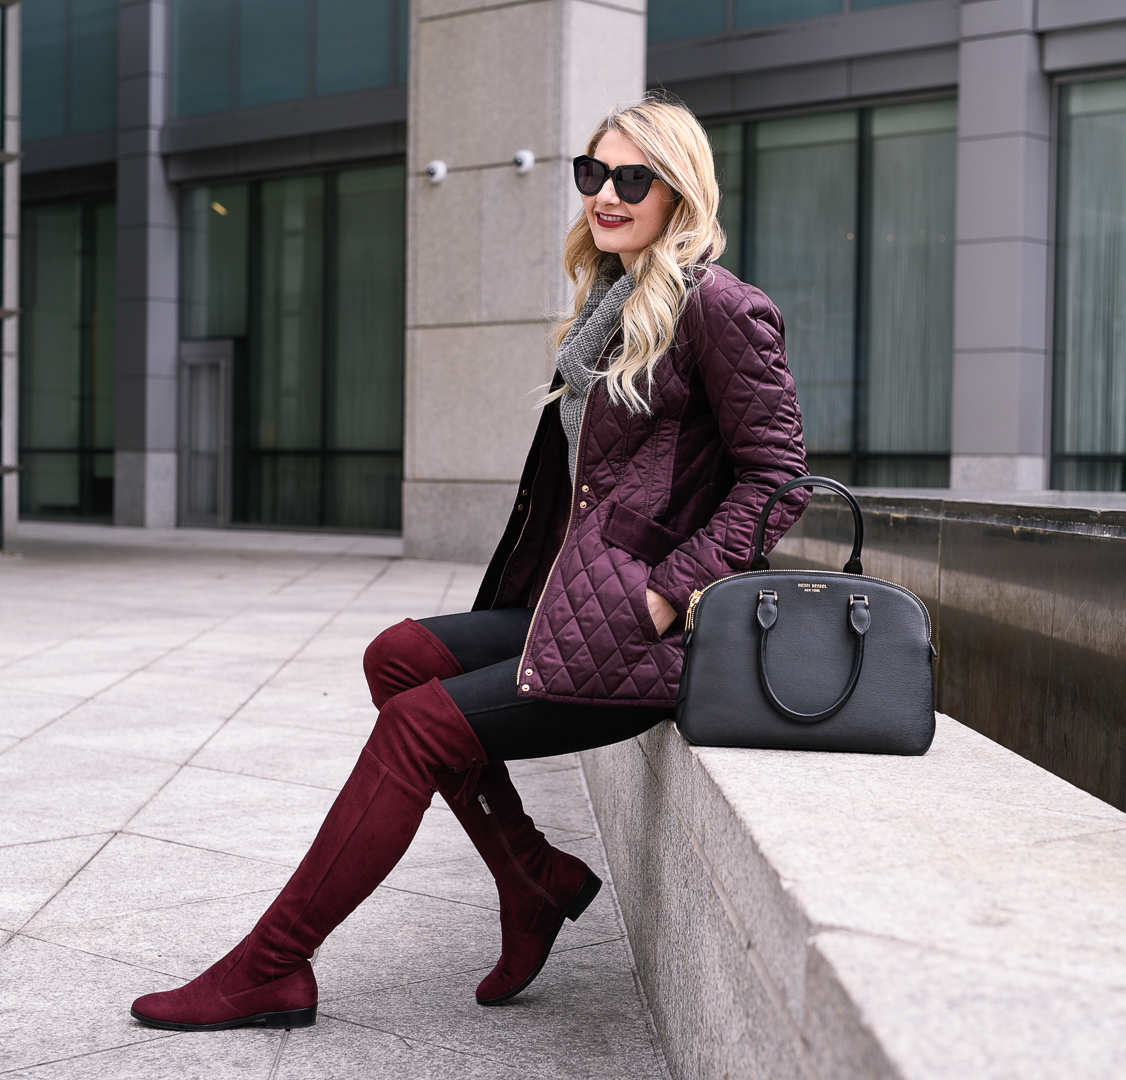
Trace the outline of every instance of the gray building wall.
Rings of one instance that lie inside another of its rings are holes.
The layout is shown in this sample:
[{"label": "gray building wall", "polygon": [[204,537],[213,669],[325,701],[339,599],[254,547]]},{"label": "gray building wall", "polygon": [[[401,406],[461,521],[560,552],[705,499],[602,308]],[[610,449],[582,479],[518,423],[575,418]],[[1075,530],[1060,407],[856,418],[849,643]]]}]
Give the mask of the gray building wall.
[{"label": "gray building wall", "polygon": [[[568,300],[559,260],[566,222],[578,208],[566,163],[609,102],[636,96],[646,82],[673,90],[705,120],[734,119],[871,104],[955,92],[959,101],[955,338],[951,473],[955,489],[1023,490],[1045,487],[1050,441],[1052,294],[1053,82],[1126,71],[1126,6],[1115,0],[924,0],[803,22],[645,46],[643,0],[416,0],[412,4],[410,86],[396,86],[179,120],[164,117],[167,0],[121,0],[119,130],[42,141],[25,149],[24,176],[32,196],[104,188],[107,166],[116,169],[119,217],[117,520],[120,524],[167,525],[175,522],[177,184],[301,169],[406,153],[408,168],[408,256],[404,534],[408,552],[429,557],[484,558],[506,515],[535,417],[527,391],[549,377],[549,317]],[[15,403],[14,326],[5,329],[5,409]],[[429,185],[422,172],[431,159],[443,159],[451,169],[443,185]],[[530,174],[517,176],[511,155],[528,147],[539,159]],[[15,480],[3,481],[8,520],[14,520]],[[15,429],[8,418],[3,460],[14,457]]]}]

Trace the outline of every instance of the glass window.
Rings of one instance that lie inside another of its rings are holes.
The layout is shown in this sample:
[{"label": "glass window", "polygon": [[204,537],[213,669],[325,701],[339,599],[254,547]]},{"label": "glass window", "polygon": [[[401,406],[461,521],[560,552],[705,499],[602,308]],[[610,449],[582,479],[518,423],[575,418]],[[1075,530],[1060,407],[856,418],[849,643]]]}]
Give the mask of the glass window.
[{"label": "glass window", "polygon": [[[852,483],[886,486],[944,486],[948,484],[953,304],[953,240],[956,104],[952,100],[759,122],[745,126],[740,276],[764,289],[778,305],[786,321],[787,347],[802,406],[810,467]],[[733,157],[730,132],[724,156]]]},{"label": "glass window", "polygon": [[318,0],[316,8],[316,94],[327,94],[386,85],[392,81],[392,55],[383,44],[391,21],[393,0]]},{"label": "glass window", "polygon": [[70,0],[71,115],[70,130],[75,133],[109,129],[116,125],[118,88],[117,83],[117,22],[118,0]]},{"label": "glass window", "polygon": [[648,0],[648,41],[657,42],[723,32],[727,26],[727,0]]},{"label": "glass window", "polygon": [[244,107],[290,100],[306,96],[308,92],[309,57],[308,52],[309,30],[309,0],[239,0],[239,45],[238,94],[239,104]]},{"label": "glass window", "polygon": [[22,22],[22,95],[21,104],[22,136],[25,142],[62,136],[66,133],[66,0],[38,0],[21,8]]},{"label": "glass window", "polygon": [[1076,490],[1126,490],[1126,182],[1126,79],[1068,86],[1061,89],[1054,362],[1052,487]]},{"label": "glass window", "polygon": [[115,382],[116,220],[113,204],[72,203],[25,209],[22,225],[20,407],[21,513],[30,517],[76,517],[109,520],[112,516]]},{"label": "glass window", "polygon": [[753,164],[744,251],[750,281],[764,289],[781,309],[786,322],[788,355],[797,382],[806,428],[807,450],[810,455],[849,455],[853,440],[853,375],[855,346],[858,117],[855,111],[830,115],[769,121],[753,125]]},{"label": "glass window", "polygon": [[173,116],[184,117],[290,101],[310,96],[368,89],[406,81],[409,0],[171,0],[172,27],[170,108]]},{"label": "glass window", "polygon": [[23,137],[26,142],[84,132],[110,129],[116,125],[117,103],[117,0],[38,0],[22,8],[22,107]]},{"label": "glass window", "polygon": [[842,0],[736,0],[735,9],[735,28],[748,28],[763,25],[802,20],[840,13],[843,7]]},{"label": "glass window", "polygon": [[185,117],[227,110],[232,107],[232,66],[233,0],[175,0],[172,4],[171,110],[174,116]]},{"label": "glass window", "polygon": [[885,7],[907,3],[918,2],[920,0],[850,0],[850,9],[854,11]]},{"label": "glass window", "polygon": [[239,337],[246,335],[247,304],[248,189],[246,183],[189,189],[184,196],[181,235],[181,333],[184,338]]},{"label": "glass window", "polygon": [[405,198],[404,165],[395,163],[328,173],[187,190],[182,199],[182,332],[184,336],[235,339],[232,517],[238,522],[396,530],[401,523]]},{"label": "glass window", "polygon": [[717,178],[721,191],[719,218],[727,236],[727,248],[717,262],[738,276],[742,268],[743,160],[743,124],[728,124],[709,127],[707,131],[712,145]]},{"label": "glass window", "polygon": [[943,486],[948,483],[948,466],[931,457],[949,453],[953,342],[953,238],[956,148],[956,104],[952,100],[874,109],[871,114],[871,200],[866,317],[867,341],[863,359],[862,450],[871,455],[889,456],[872,470],[869,484]]}]

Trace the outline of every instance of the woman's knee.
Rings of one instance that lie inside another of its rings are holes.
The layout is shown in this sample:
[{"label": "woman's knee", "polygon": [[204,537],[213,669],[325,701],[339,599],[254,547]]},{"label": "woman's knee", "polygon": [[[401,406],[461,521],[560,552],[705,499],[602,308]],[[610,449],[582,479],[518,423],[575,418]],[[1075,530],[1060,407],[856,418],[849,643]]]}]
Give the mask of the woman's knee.
[{"label": "woman's knee", "polygon": [[460,668],[437,639],[415,620],[406,619],[384,631],[371,642],[365,651],[363,665],[373,703],[380,709],[393,696],[423,684],[434,678],[444,679],[460,673]]}]

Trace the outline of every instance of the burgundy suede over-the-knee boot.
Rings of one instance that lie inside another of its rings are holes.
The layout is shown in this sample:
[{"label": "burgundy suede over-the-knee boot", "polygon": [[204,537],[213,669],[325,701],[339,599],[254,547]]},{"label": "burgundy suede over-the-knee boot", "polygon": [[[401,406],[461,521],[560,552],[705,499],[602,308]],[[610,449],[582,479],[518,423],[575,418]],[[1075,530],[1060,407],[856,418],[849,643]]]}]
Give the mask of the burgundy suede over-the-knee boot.
[{"label": "burgundy suede over-the-knee boot", "polygon": [[[540,973],[565,918],[577,919],[598,892],[602,882],[581,860],[550,845],[524,810],[504,762],[493,762],[478,771],[475,784],[447,774],[438,775],[438,788],[490,870],[497,885],[501,911],[502,953],[496,966],[477,988],[477,1000],[484,1005],[498,1004],[518,994]],[[440,640],[419,623],[408,619],[388,629],[369,645],[363,663],[373,701],[378,706],[399,692],[428,678],[450,678],[463,672],[459,663]]]},{"label": "burgundy suede over-the-knee boot", "polygon": [[428,808],[440,769],[460,773],[488,762],[474,732],[436,678],[388,700],[357,763],[300,866],[249,935],[233,951],[187,985],[173,991],[147,995],[134,1002],[131,1015],[149,1025],[176,1030],[213,1030],[257,1023],[273,1028],[309,1026],[316,1020],[317,986],[309,960],[326,936],[370,894],[402,857]]},{"label": "burgundy suede over-the-knee boot", "polygon": [[439,776],[437,787],[493,875],[499,893],[503,952],[494,968],[479,985],[475,995],[480,1005],[498,1005],[522,992],[541,971],[566,917],[574,921],[585,911],[603,884],[582,860],[549,844],[524,810],[504,762],[491,762],[479,771],[476,782],[460,785],[450,776]]}]

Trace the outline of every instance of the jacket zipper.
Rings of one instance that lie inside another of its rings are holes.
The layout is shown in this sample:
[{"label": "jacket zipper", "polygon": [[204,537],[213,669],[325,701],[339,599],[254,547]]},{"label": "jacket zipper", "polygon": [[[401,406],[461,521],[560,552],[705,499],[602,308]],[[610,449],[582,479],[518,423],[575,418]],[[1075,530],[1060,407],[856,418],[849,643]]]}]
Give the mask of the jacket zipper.
[{"label": "jacket zipper", "polygon": [[528,629],[517,673],[517,685],[520,686],[524,677],[527,650],[555,569],[564,550],[573,525],[576,501],[579,490],[578,479],[585,441],[587,416],[589,411],[590,393],[588,393],[581,418],[578,445],[576,453],[576,472],[568,521],[563,540],[547,576]]},{"label": "jacket zipper", "polygon": [[553,897],[538,883],[529,875],[523,866],[513,853],[507,838],[499,822],[493,814],[484,795],[479,793],[478,800],[485,813],[492,821],[502,845],[510,860],[519,873],[533,890],[537,892],[555,907],[559,906]]},{"label": "jacket zipper", "polygon": [[[691,595],[685,621],[685,634],[695,629],[699,602],[707,591],[721,583],[758,574],[808,575],[827,571],[803,570],[768,570],[766,571],[747,571],[718,579],[701,590],[695,590]],[[931,638],[932,630],[928,609],[913,592],[896,583],[866,575],[854,575],[857,580],[868,580],[887,585],[910,596],[918,602],[923,611],[927,630],[928,642]]]}]

